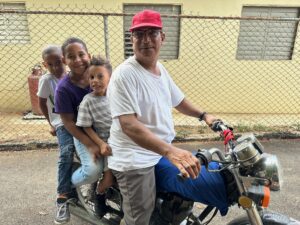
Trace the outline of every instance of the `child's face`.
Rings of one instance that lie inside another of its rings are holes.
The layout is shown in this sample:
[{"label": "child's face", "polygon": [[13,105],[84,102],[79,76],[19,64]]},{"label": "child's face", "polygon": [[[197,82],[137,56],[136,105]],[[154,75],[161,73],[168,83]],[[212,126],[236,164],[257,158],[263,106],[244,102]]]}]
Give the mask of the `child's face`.
[{"label": "child's face", "polygon": [[89,80],[90,86],[93,91],[94,94],[100,96],[105,96],[106,94],[107,87],[109,83],[110,78],[110,74],[107,69],[103,66],[94,66],[94,65],[90,67],[88,71],[89,75]]},{"label": "child's face", "polygon": [[65,71],[65,67],[62,61],[62,55],[61,55],[57,53],[52,53],[45,56],[43,64],[51,74],[58,78],[62,76],[63,75]]},{"label": "child's face", "polygon": [[77,43],[71,43],[66,47],[64,56],[63,61],[70,69],[73,74],[82,76],[88,67],[90,62],[90,56],[82,45],[83,44]]}]

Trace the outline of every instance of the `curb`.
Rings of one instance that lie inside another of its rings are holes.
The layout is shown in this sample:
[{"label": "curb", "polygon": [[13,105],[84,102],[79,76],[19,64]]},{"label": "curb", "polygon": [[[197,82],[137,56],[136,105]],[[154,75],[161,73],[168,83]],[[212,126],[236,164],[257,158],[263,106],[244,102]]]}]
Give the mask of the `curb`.
[{"label": "curb", "polygon": [[[253,133],[257,139],[261,140],[276,139],[300,139],[300,134],[299,132],[295,133],[296,132],[263,132],[257,133],[253,132]],[[223,138],[218,135],[214,134],[208,136],[208,135],[201,134],[196,136],[190,137],[183,137],[185,138],[179,137],[175,137],[173,143],[184,142],[193,142],[200,141],[198,142],[217,141],[223,141]],[[236,139],[243,135],[245,133],[234,133],[235,139]],[[252,132],[248,132],[246,133],[250,133]]]},{"label": "curb", "polygon": [[20,151],[29,150],[44,149],[57,148],[58,146],[57,142],[37,142],[33,141],[35,142],[19,143],[14,143],[0,144],[0,152],[3,151]]},{"label": "curb", "polygon": [[[34,142],[20,143],[12,143],[0,144],[0,152],[5,151],[21,151],[30,150],[45,149],[58,148],[58,146],[57,142],[46,142],[48,141],[43,142],[33,141]],[[201,142],[218,141],[222,141],[222,139],[219,135],[213,134],[208,135],[202,134],[201,134],[189,137],[184,137],[184,138],[176,136],[173,142],[173,143],[192,142]],[[300,139],[300,133],[286,132],[275,132],[271,133],[254,133],[257,139],[261,140],[276,139]],[[237,133],[236,132],[235,137],[236,138],[240,137],[243,133]]]}]

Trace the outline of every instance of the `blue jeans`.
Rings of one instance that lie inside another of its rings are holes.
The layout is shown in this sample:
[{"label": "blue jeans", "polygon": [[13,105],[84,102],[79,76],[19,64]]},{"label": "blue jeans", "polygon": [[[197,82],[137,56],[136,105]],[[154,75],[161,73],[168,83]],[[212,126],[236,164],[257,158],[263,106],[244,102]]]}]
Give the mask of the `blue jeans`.
[{"label": "blue jeans", "polygon": [[73,140],[73,136],[66,130],[64,126],[61,126],[56,129],[56,133],[58,140],[59,149],[58,170],[58,180],[57,193],[60,194],[70,193],[71,191],[71,185],[72,167],[73,157],[75,149]]},{"label": "blue jeans", "polygon": [[[160,191],[174,192],[179,194],[182,196],[197,202],[200,202],[204,204],[214,206],[219,209],[222,216],[226,215],[228,210],[227,196],[225,182],[221,174],[216,172],[208,172],[204,166],[201,167],[201,172],[196,179],[188,179],[182,182],[178,180],[177,175],[179,171],[167,158],[163,157],[161,159],[155,167],[155,171],[157,190]],[[209,164],[209,169],[218,169],[219,165],[213,162]]]},{"label": "blue jeans", "polygon": [[85,184],[92,183],[98,180],[98,179],[103,171],[103,165],[104,165],[103,161],[103,157],[98,158],[95,162],[92,156],[92,155],[86,147],[86,146],[81,143],[78,139],[74,138],[74,142],[77,154],[80,159],[81,163],[81,167],[78,168],[73,174],[71,180],[73,185],[75,186],[79,186]]}]

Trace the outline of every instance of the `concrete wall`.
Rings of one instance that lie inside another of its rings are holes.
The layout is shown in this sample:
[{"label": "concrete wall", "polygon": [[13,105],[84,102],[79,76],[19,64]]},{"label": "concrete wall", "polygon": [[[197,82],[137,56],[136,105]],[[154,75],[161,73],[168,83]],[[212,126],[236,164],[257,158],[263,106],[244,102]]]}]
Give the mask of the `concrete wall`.
[{"label": "concrete wall", "polygon": [[[295,97],[300,98],[297,86],[300,82],[300,73],[292,69],[292,75],[284,76],[291,67],[296,68],[299,62],[299,57],[296,53],[290,61],[254,61],[236,60],[236,52],[239,29],[239,21],[223,20],[211,20],[201,21],[193,19],[182,19],[181,24],[180,54],[178,60],[164,60],[164,64],[171,73],[177,84],[181,87],[192,102],[211,112],[236,113],[300,113],[300,104],[295,104]],[[77,36],[87,40],[93,40],[93,42],[87,42],[90,53],[95,54],[101,53],[103,55],[105,51],[103,42],[104,38],[103,30],[95,28],[103,27],[103,19],[98,17],[93,18],[95,23],[94,28],[75,21],[86,21],[86,16],[29,15],[28,21],[31,40],[31,44],[17,45],[0,45],[1,58],[0,63],[0,68],[5,68],[0,77],[0,90],[17,90],[0,92],[0,111],[24,111],[30,109],[30,102],[28,96],[27,77],[34,62],[41,62],[40,53],[43,46],[51,41],[60,44],[69,36]],[[214,16],[240,16],[243,5],[268,6],[279,6],[300,7],[300,0],[286,0],[209,0],[196,1],[188,0],[158,0],[153,0],[150,4],[178,4],[182,6],[182,14],[187,15]],[[121,17],[109,17],[109,23],[111,58],[114,67],[124,60],[123,39],[123,21]],[[132,3],[149,3],[149,1],[129,1],[90,0],[88,1],[77,1],[75,8],[101,8],[108,12],[121,13],[123,4]],[[68,11],[68,7],[74,8],[74,0],[54,1],[45,1],[40,9],[41,1],[29,0],[26,3],[27,10],[39,10],[46,8],[55,8],[59,10],[62,6],[64,11]],[[60,30],[52,30],[47,28],[50,23],[54,23]],[[299,46],[299,39],[297,35],[295,43],[295,53]],[[72,29],[66,26],[64,19],[70,21]],[[198,26],[205,22],[205,26]],[[0,3],[9,1],[0,0]],[[209,43],[202,45],[203,41]]]}]

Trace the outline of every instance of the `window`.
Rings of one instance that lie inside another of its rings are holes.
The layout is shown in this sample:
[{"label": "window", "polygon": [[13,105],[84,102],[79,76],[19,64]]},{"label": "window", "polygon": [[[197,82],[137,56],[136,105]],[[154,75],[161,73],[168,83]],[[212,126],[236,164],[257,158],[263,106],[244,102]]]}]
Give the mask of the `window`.
[{"label": "window", "polygon": [[[30,38],[29,34],[27,16],[26,14],[12,14],[6,13],[2,14],[1,12],[0,17],[0,44],[15,44],[22,43],[22,44],[30,42]],[[0,9],[3,10],[13,10],[24,11],[26,10],[25,5],[25,3],[0,3]]]},{"label": "window", "polygon": [[[290,60],[292,57],[298,23],[297,21],[261,20],[241,20],[240,25],[240,31],[238,40],[237,59],[244,60]],[[242,17],[264,17],[268,18],[272,17],[281,18],[298,18],[299,14],[298,8],[278,7],[247,7],[243,7],[242,13]]]},{"label": "window", "polygon": [[[179,52],[180,26],[180,21],[179,17],[175,18],[162,17],[163,26],[163,30],[166,34],[166,38],[160,52],[160,59],[178,59]],[[130,13],[134,14],[145,9],[151,9],[159,12],[163,15],[181,15],[181,7],[177,5],[147,5],[129,4],[124,6],[124,13]],[[130,39],[131,34],[129,31],[131,24],[132,16],[124,16],[124,49],[125,59],[133,55],[132,45]]]}]

